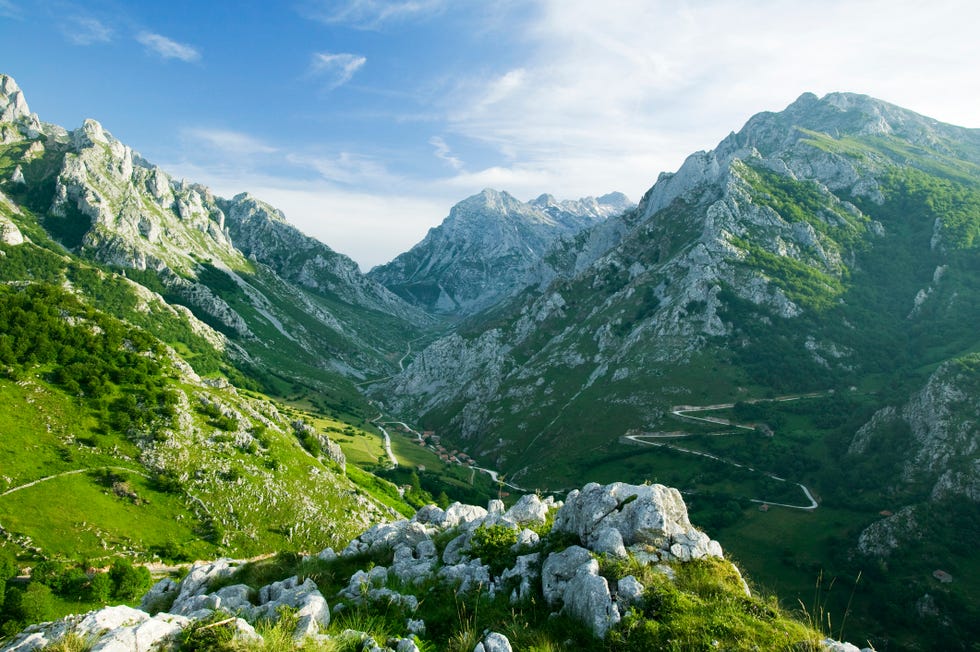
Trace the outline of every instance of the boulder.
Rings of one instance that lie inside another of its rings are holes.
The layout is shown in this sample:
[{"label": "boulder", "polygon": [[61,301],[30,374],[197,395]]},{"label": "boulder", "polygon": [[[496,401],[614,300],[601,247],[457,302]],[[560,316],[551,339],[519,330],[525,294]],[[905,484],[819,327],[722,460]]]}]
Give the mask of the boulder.
[{"label": "boulder", "polygon": [[621,558],[627,557],[627,553],[621,533],[615,527],[604,527],[598,533],[596,537],[596,542],[593,549],[596,553],[609,555]]},{"label": "boulder", "polygon": [[503,634],[496,632],[489,632],[484,637],[482,641],[475,645],[474,652],[513,652],[509,639]]},{"label": "boulder", "polygon": [[427,505],[418,510],[411,520],[419,523],[440,526],[445,522],[446,516],[446,511],[435,505]]},{"label": "boulder", "polygon": [[598,568],[593,559],[593,563],[580,566],[574,577],[568,582],[563,595],[564,605],[563,612],[583,622],[597,638],[605,638],[610,628],[620,622],[621,616],[616,604],[612,599],[606,579],[598,575]]},{"label": "boulder", "polygon": [[253,621],[264,619],[273,620],[277,619],[281,607],[288,607],[295,610],[298,621],[293,634],[294,639],[299,640],[316,635],[321,628],[326,628],[330,621],[330,612],[328,604],[311,578],[300,584],[297,577],[293,576],[285,580],[262,587],[259,591],[259,606],[252,610],[250,615]]},{"label": "boulder", "polygon": [[180,587],[179,583],[170,578],[163,578],[156,583],[142,598],[139,607],[140,609],[149,613],[154,613],[169,610],[172,606],[176,597],[178,596]]},{"label": "boulder", "polygon": [[392,565],[389,572],[394,574],[399,580],[406,584],[421,583],[430,575],[437,556],[437,551],[435,545],[429,538],[420,542],[414,549],[406,545],[401,545],[395,549]]},{"label": "boulder", "polygon": [[440,527],[447,528],[462,526],[467,529],[471,530],[476,528],[488,514],[487,510],[478,506],[466,505],[456,502],[447,507],[444,520]]},{"label": "boulder", "polygon": [[518,556],[514,568],[505,570],[501,575],[500,580],[502,584],[506,585],[512,580],[517,580],[517,587],[511,592],[511,602],[516,602],[532,596],[532,583],[540,574],[538,568],[540,553]]},{"label": "boulder", "polygon": [[581,567],[588,566],[598,573],[598,564],[587,550],[578,546],[572,546],[563,551],[552,553],[546,558],[542,568],[542,593],[548,604],[555,605],[564,599],[565,589],[568,583],[578,572]]},{"label": "boulder", "polygon": [[617,585],[617,604],[625,608],[642,603],[645,587],[633,575],[629,575],[618,580]]},{"label": "boulder", "polygon": [[468,562],[444,566],[438,570],[437,576],[446,582],[457,585],[458,592],[466,592],[473,589],[491,588],[489,567],[479,563],[479,560],[472,560]]},{"label": "boulder", "polygon": [[250,601],[251,592],[251,588],[243,583],[224,587],[213,594],[220,600],[217,607],[236,615],[239,611],[247,611],[253,607]]},{"label": "boulder", "polygon": [[582,544],[590,549],[615,554],[624,554],[611,530],[617,530],[625,549],[634,546],[649,546],[659,551],[661,556],[669,556],[683,561],[708,556],[723,556],[720,545],[694,528],[689,519],[685,504],[678,490],[661,485],[634,485],[615,483],[605,486],[591,483],[579,490],[572,491],[556,516],[553,531],[573,533],[578,536]]},{"label": "boulder", "polygon": [[520,525],[537,525],[544,524],[547,520],[549,509],[549,504],[543,501],[535,494],[527,494],[519,499],[511,508],[504,513],[504,517],[509,520]]},{"label": "boulder", "polygon": [[153,650],[160,649],[175,638],[190,623],[188,619],[168,614],[160,614],[139,624],[111,630],[99,638],[92,648],[92,652],[149,652]]}]

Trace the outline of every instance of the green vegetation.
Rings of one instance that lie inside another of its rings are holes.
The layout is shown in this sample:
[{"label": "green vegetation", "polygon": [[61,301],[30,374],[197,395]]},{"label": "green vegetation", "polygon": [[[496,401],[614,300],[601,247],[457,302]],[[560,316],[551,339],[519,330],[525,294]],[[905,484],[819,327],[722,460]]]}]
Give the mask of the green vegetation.
[{"label": "green vegetation", "polygon": [[[612,629],[606,641],[595,639],[580,622],[563,615],[555,617],[539,595],[511,604],[508,590],[499,591],[492,598],[483,590],[462,592],[433,578],[424,584],[393,588],[419,596],[421,606],[417,613],[390,602],[348,606],[329,625],[332,649],[353,650],[355,642],[341,635],[347,629],[366,632],[380,642],[404,634],[406,619],[423,617],[427,628],[417,639],[421,649],[470,651],[486,631],[497,631],[506,635],[516,650],[677,650],[714,649],[815,650],[818,633],[780,607],[775,598],[758,594],[746,595],[742,579],[730,563],[716,558],[670,564],[673,581],[660,569],[629,559],[601,558],[599,571],[611,584],[630,574],[646,586],[642,604],[625,611],[623,622]],[[210,589],[241,582],[255,589],[289,575],[312,579],[328,599],[347,586],[352,573],[374,565],[391,565],[391,550],[380,549],[371,553],[328,560],[282,555],[245,565]],[[497,560],[502,568],[490,571],[495,576],[514,561],[508,542],[514,531],[497,525],[475,531],[476,547],[470,554]],[[194,640],[224,635],[205,633],[205,628],[221,619],[200,623],[184,635]],[[557,550],[565,546],[549,533],[541,544],[545,550]],[[264,649],[239,643],[227,649]],[[289,631],[288,616],[279,625]]]}]

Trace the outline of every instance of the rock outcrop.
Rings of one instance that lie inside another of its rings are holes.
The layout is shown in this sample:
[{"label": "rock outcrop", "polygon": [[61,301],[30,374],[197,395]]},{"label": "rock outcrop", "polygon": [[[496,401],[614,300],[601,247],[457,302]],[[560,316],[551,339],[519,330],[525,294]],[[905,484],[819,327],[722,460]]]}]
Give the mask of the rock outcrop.
[{"label": "rock outcrop", "polygon": [[[531,495],[525,496],[509,509],[492,500],[487,509],[456,503],[444,510],[432,505],[421,509],[411,518],[374,526],[352,541],[340,555],[327,548],[314,561],[349,568],[352,561],[373,559],[390,561],[353,572],[346,586],[334,595],[324,596],[312,578],[288,577],[257,588],[235,583],[243,562],[225,559],[195,564],[182,580],[162,579],[144,596],[139,609],[113,607],[28,628],[2,649],[21,652],[42,648],[72,632],[90,642],[93,650],[168,650],[180,632],[203,625],[229,627],[241,641],[260,641],[253,624],[275,621],[289,613],[292,639],[322,641],[332,637],[377,652],[409,652],[420,649],[417,638],[427,631],[426,597],[434,585],[446,586],[461,600],[480,592],[492,597],[511,586],[510,602],[527,604],[540,599],[556,612],[578,621],[598,639],[606,638],[631,609],[634,617],[650,598],[646,588],[631,573],[610,579],[610,570],[600,571],[600,561],[613,558],[595,547],[601,532],[615,531],[635,562],[669,583],[675,580],[675,568],[701,556],[722,557],[720,546],[692,528],[683,501],[675,490],[662,485],[591,484],[572,492],[564,503]],[[408,614],[404,634],[377,641],[368,633],[347,629],[327,634],[332,615],[351,609],[376,607]],[[509,550],[488,545],[487,533],[514,532],[544,525],[553,518],[554,527],[540,531],[546,538],[515,544]],[[473,652],[507,652],[513,649],[506,635],[496,631],[483,631]],[[828,638],[824,649],[852,649]],[[582,545],[559,546],[570,536],[580,539]],[[499,560],[508,559],[511,567],[500,570]],[[495,557],[485,562],[477,556],[481,552]]]},{"label": "rock outcrop", "polygon": [[554,241],[563,236],[571,236],[633,206],[625,196],[616,192],[602,197],[560,202],[550,195],[543,195],[528,203],[521,202],[506,192],[488,189],[457,204],[440,226],[431,229],[423,241],[389,263],[372,269],[369,275],[409,302],[433,313],[459,316],[479,312],[515,294],[533,282],[532,270]]}]

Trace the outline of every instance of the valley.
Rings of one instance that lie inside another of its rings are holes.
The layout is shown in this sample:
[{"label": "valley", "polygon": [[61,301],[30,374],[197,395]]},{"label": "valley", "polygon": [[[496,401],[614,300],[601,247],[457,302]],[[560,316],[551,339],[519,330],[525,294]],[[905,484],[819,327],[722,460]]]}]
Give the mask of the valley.
[{"label": "valley", "polygon": [[[980,476],[980,131],[947,125],[864,95],[803,95],[779,113],[759,113],[709,151],[696,152],[674,173],[662,173],[636,205],[620,193],[562,201],[545,194],[527,203],[493,188],[463,200],[414,248],[363,275],[352,260],[294,228],[280,210],[246,193],[223,199],[203,185],[170,177],[91,119],[72,131],[39,121],[10,77],[2,76],[0,137],[0,568],[52,562],[84,584],[118,561],[165,565],[228,556],[251,558],[277,552],[291,569],[304,554],[343,548],[372,527],[463,503],[509,510],[521,493],[569,500],[590,485],[674,486],[694,521],[786,608],[847,618],[827,634],[873,643],[878,650],[960,648],[977,637],[980,563],[968,543],[979,534]],[[0,611],[9,633],[23,623],[18,611]],[[72,599],[67,588],[56,596],[60,616]]]}]

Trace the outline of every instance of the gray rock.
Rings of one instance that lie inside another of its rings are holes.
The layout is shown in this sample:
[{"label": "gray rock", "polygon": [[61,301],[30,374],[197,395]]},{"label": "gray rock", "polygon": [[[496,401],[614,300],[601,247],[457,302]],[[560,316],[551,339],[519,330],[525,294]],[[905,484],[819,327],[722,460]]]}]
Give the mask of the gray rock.
[{"label": "gray rock", "polygon": [[625,547],[641,544],[653,547],[678,559],[685,560],[707,556],[722,556],[721,546],[696,529],[690,522],[684,502],[678,490],[660,485],[633,485],[618,483],[602,486],[592,482],[578,491],[571,492],[556,516],[553,531],[577,534],[584,546],[594,550],[601,546],[603,552],[620,552],[615,537],[609,530],[617,530]]},{"label": "gray rock", "polygon": [[641,604],[645,587],[633,575],[629,575],[618,580],[617,585],[617,603],[624,608],[631,606]]},{"label": "gray rock", "polygon": [[217,607],[234,614],[240,611],[247,611],[253,607],[250,601],[251,589],[248,585],[238,584],[225,587],[212,594],[220,600]]},{"label": "gray rock", "polygon": [[238,566],[245,562],[225,558],[210,562],[196,562],[185,577],[178,585],[178,595],[174,604],[175,608],[182,601],[192,597],[205,594],[212,583],[217,580],[229,576],[236,571]]},{"label": "gray rock", "polygon": [[445,564],[457,564],[461,562],[469,549],[472,532],[464,531],[448,542],[443,553],[442,559]]},{"label": "gray rock", "polygon": [[621,618],[617,605],[613,602],[606,579],[598,575],[597,563],[583,565],[568,583],[563,595],[564,605],[563,612],[583,622],[597,638],[605,638],[609,629],[617,624]]},{"label": "gray rock", "polygon": [[422,541],[430,538],[429,533],[425,525],[416,521],[403,520],[390,523],[382,523],[374,526],[352,541],[341,554],[345,556],[362,553],[373,550],[389,548],[394,549],[400,546],[414,547]]},{"label": "gray rock", "polygon": [[434,544],[431,540],[426,539],[418,544],[414,549],[406,545],[399,546],[394,551],[394,557],[390,571],[401,581],[407,584],[423,582],[431,573],[433,566],[436,561],[437,551]]},{"label": "gray rock", "polygon": [[519,531],[516,543],[510,548],[515,551],[518,551],[524,548],[532,547],[539,543],[540,539],[539,535],[531,529],[524,529]]},{"label": "gray rock", "polygon": [[446,518],[446,512],[435,505],[428,505],[419,509],[413,517],[411,521],[439,526],[441,527]]},{"label": "gray rock", "polygon": [[444,566],[438,570],[437,576],[446,582],[457,585],[458,592],[467,592],[474,589],[489,589],[491,584],[489,571],[489,567],[479,563],[479,560],[472,560],[468,562]]},{"label": "gray rock", "polygon": [[25,240],[21,232],[14,222],[5,216],[0,215],[0,242],[13,246],[23,244]]},{"label": "gray rock", "polygon": [[596,553],[603,554],[608,554],[616,557],[625,558],[627,554],[622,535],[615,527],[605,527],[600,530],[596,536],[596,541],[593,549]]},{"label": "gray rock", "polygon": [[92,652],[148,652],[152,650],[159,649],[175,638],[189,623],[188,619],[168,614],[159,614],[154,617],[133,626],[119,628],[111,631],[100,637],[98,641],[92,648]]},{"label": "gray rock", "polygon": [[496,632],[490,632],[485,635],[482,641],[478,643],[474,649],[474,652],[513,652],[509,639],[503,634]]},{"label": "gray rock", "polygon": [[394,648],[396,652],[420,652],[419,648],[413,639],[409,638],[403,638],[398,640],[397,644]]},{"label": "gray rock", "polygon": [[821,641],[821,647],[827,652],[875,652],[872,648],[859,648],[850,643],[837,641],[831,638],[826,638]]},{"label": "gray rock", "polygon": [[535,494],[527,494],[522,497],[508,510],[504,513],[504,517],[520,525],[537,525],[544,524],[547,520],[549,510],[549,506],[544,502]]},{"label": "gray rock", "polygon": [[487,510],[478,506],[466,505],[456,502],[448,507],[445,513],[445,517],[441,527],[448,528],[459,526],[463,526],[467,529],[475,529],[488,514]]},{"label": "gray rock", "polygon": [[549,554],[542,567],[542,592],[545,599],[550,605],[556,605],[564,598],[565,590],[568,583],[578,572],[581,567],[588,566],[598,572],[598,563],[593,559],[588,550],[577,546],[572,546],[563,551]]},{"label": "gray rock", "polygon": [[218,609],[221,602],[221,598],[214,594],[207,594],[192,596],[181,600],[171,608],[170,613],[187,617],[191,617],[195,614],[202,613],[206,610],[212,612]]},{"label": "gray rock", "polygon": [[293,635],[294,639],[299,640],[315,635],[328,626],[330,621],[330,610],[327,602],[318,589],[312,579],[307,578],[303,583],[299,583],[298,578],[294,576],[285,580],[262,587],[259,591],[259,599],[260,605],[251,611],[252,620],[277,620],[281,607],[288,607],[295,610],[298,621]]},{"label": "gray rock", "polygon": [[533,593],[532,584],[540,574],[538,567],[541,553],[533,553],[517,557],[514,568],[506,569],[501,575],[500,580],[502,584],[507,584],[514,579],[518,580],[518,585],[511,594],[511,602],[516,602],[531,597]]},{"label": "gray rock", "polygon": [[162,610],[170,610],[175,599],[179,593],[179,583],[171,578],[162,578],[142,597],[139,608],[148,613],[155,613]]}]

